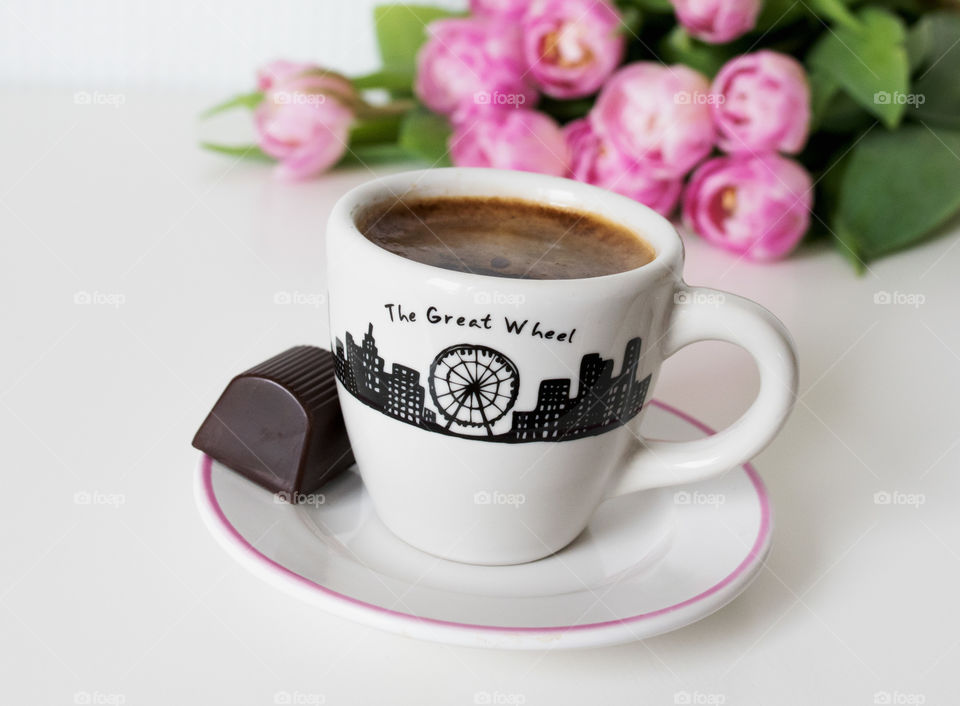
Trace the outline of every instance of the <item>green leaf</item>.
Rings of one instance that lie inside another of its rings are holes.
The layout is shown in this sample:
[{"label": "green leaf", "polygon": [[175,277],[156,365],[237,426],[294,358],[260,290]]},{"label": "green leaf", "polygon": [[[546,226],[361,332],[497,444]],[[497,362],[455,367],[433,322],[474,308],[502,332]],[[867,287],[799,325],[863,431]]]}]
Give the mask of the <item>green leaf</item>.
[{"label": "green leaf", "polygon": [[391,4],[374,7],[374,21],[376,34],[382,61],[387,71],[398,78],[402,77],[404,85],[409,89],[413,81],[417,51],[426,39],[425,26],[435,20],[457,16],[457,14],[437,7],[407,4]]},{"label": "green leaf", "polygon": [[856,17],[851,12],[843,0],[807,0],[807,4],[816,16],[825,18],[836,24],[852,29],[856,30],[860,28],[860,23]]},{"label": "green leaf", "polygon": [[410,155],[398,144],[370,144],[351,146],[349,150],[336,165],[336,168],[362,166],[368,167],[383,164],[392,163],[409,159]]},{"label": "green leaf", "polygon": [[911,34],[918,32],[928,37],[924,43],[928,51],[922,58],[924,65],[929,65],[943,59],[955,47],[960,36],[960,13],[956,10],[938,10],[927,13],[911,27]]},{"label": "green leaf", "polygon": [[960,14],[946,11],[928,13],[911,28],[910,38],[919,70],[911,93],[907,96],[909,116],[934,125],[951,128],[960,128]]},{"label": "green leaf", "polygon": [[[850,145],[845,142],[842,146],[838,146],[831,151],[829,155],[825,155],[820,159],[821,167],[812,172],[815,183],[814,211],[818,217],[811,223],[813,227],[821,230],[829,236],[829,229],[827,225],[832,219],[831,215],[835,213],[840,196],[843,179],[850,160],[850,152],[840,152],[849,149]],[[814,141],[819,141],[818,137],[814,137]],[[838,153],[843,155],[838,159]]]},{"label": "green leaf", "polygon": [[832,98],[824,110],[817,129],[835,134],[861,133],[875,123],[877,119],[867,111],[844,91],[840,90]]},{"label": "green leaf", "polygon": [[217,114],[239,107],[246,108],[252,110],[256,108],[262,101],[264,96],[263,92],[258,91],[251,93],[238,95],[212,107],[205,111],[200,115],[201,119],[205,119]]},{"label": "green leaf", "polygon": [[448,143],[451,132],[450,125],[444,117],[424,111],[415,111],[407,115],[400,128],[399,145],[411,155],[422,159],[434,166],[449,166]]},{"label": "green leaf", "polygon": [[931,23],[922,18],[911,27],[908,33],[906,41],[906,46],[910,71],[914,71],[924,64],[932,49],[933,39],[933,27]]},{"label": "green leaf", "polygon": [[865,262],[916,243],[960,209],[960,132],[942,129],[935,131],[920,125],[907,125],[893,133],[873,129],[854,147],[844,168],[837,205],[831,225],[841,242]]},{"label": "green leaf", "polygon": [[256,161],[266,161],[271,162],[275,160],[260,149],[260,147],[254,144],[246,145],[227,145],[207,142],[203,142],[199,145],[204,149],[221,154]]},{"label": "green leaf", "polygon": [[821,123],[831,102],[840,90],[840,85],[831,75],[819,70],[808,73],[808,80],[811,91],[811,131],[816,130]]},{"label": "green leaf", "polygon": [[725,63],[735,55],[736,50],[729,45],[719,45],[707,44],[692,37],[678,24],[659,43],[660,55],[665,63],[680,63],[695,69],[710,77],[714,76]]},{"label": "green leaf", "polygon": [[866,271],[866,255],[862,253],[857,242],[855,237],[843,222],[835,219],[832,227],[837,249],[853,267],[856,274],[863,275]]},{"label": "green leaf", "polygon": [[858,18],[862,25],[859,29],[843,26],[827,30],[808,55],[807,60],[811,70],[827,73],[840,84],[848,95],[869,112],[879,117],[888,128],[896,127],[902,119],[906,105],[897,98],[906,95],[908,88],[908,61],[905,46],[906,35],[903,23],[896,15],[877,7],[866,7],[859,13]]},{"label": "green leaf", "polygon": [[[933,2],[930,0],[870,0],[870,4],[880,6],[895,12],[904,17],[918,17],[924,13],[929,11],[938,4],[944,5],[949,4],[949,0],[943,3]],[[861,0],[854,0],[854,4],[866,4]]]}]

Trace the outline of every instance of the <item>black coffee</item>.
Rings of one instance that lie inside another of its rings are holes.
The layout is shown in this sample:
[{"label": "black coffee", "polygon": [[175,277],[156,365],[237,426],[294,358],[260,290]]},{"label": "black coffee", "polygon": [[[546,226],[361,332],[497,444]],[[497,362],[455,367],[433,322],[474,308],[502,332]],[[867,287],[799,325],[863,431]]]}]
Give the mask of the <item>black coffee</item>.
[{"label": "black coffee", "polygon": [[656,257],[652,246],[631,230],[593,214],[516,199],[473,197],[438,197],[418,200],[396,200],[370,209],[357,219],[357,226],[367,239],[388,251],[412,260],[450,270],[511,278],[540,279],[566,279],[594,277],[622,272],[647,264]]}]

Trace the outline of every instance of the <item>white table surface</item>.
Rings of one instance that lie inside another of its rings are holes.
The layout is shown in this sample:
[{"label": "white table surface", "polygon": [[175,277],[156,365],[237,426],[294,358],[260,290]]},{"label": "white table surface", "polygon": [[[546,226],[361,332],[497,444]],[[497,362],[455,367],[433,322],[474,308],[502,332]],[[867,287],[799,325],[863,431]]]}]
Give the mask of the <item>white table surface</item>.
[{"label": "white table surface", "polygon": [[[6,704],[271,704],[288,692],[298,704],[473,704],[478,691],[525,704],[676,703],[688,691],[694,704],[873,704],[879,691],[896,703],[954,703],[960,655],[960,526],[957,509],[960,415],[960,248],[950,232],[914,250],[876,263],[860,278],[829,248],[815,248],[777,265],[753,265],[688,238],[687,280],[754,298],[781,317],[796,338],[801,360],[801,395],[784,433],[756,461],[776,507],[774,550],[755,584],[724,610],[688,628],[641,643],[592,651],[511,653],[419,643],[330,617],[289,599],[235,565],[205,530],[194,508],[192,435],[231,375],[292,344],[328,342],[325,306],[308,303],[324,292],[324,220],[338,195],[372,175],[362,168],[296,186],[275,182],[266,167],[206,154],[196,148],[196,113],[216,96],[124,94],[124,105],[77,105],[70,90],[3,94],[0,115],[0,287],[3,348],[0,370],[0,420],[6,464],[0,497],[0,691]],[[699,344],[669,361],[655,395],[718,428],[733,420],[757,392],[753,366],[744,352],[724,344]],[[876,504],[875,492],[916,494],[919,504]],[[302,304],[274,304],[277,292],[301,293]],[[877,292],[898,293],[891,304],[874,303]]]}]

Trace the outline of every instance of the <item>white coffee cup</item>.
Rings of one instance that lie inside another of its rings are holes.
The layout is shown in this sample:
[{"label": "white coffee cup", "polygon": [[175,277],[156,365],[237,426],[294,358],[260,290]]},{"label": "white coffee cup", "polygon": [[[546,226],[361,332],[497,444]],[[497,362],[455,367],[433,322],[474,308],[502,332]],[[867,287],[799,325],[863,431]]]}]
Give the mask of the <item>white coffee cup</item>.
[{"label": "white coffee cup", "polygon": [[[531,561],[558,551],[578,536],[602,500],[629,492],[707,479],[751,459],[775,437],[792,409],[797,383],[796,353],[787,331],[771,313],[749,300],[714,290],[687,286],[682,279],[683,245],[673,226],[656,212],[622,196],[570,180],[512,171],[453,168],[394,174],[354,188],[335,205],[327,230],[330,330],[337,361],[339,399],[360,473],[380,519],[399,537],[419,549],[444,558],[476,564],[510,564]],[[508,279],[447,270],[406,259],[379,247],[360,233],[354,220],[368,208],[394,200],[433,196],[479,196],[516,198],[599,214],[640,234],[657,252],[652,262],[627,272],[591,278],[559,280]],[[693,442],[645,440],[637,434],[663,360],[688,344],[705,340],[727,341],[743,347],[754,357],[762,380],[757,398],[740,419],[719,434]]]}]

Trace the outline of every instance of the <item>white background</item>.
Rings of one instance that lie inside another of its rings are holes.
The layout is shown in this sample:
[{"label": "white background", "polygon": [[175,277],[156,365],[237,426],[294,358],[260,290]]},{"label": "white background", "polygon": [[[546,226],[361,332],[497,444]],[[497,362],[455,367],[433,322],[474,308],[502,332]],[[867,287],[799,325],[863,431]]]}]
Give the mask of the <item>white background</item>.
[{"label": "white background", "polygon": [[[5,463],[0,500],[0,699],[10,704],[70,704],[86,693],[131,704],[272,704],[281,690],[320,697],[328,704],[472,704],[478,691],[520,696],[526,704],[669,703],[682,691],[730,704],[873,704],[876,691],[927,704],[954,703],[960,658],[960,527],[957,522],[960,374],[960,286],[956,223],[923,246],[874,264],[860,279],[829,246],[811,246],[782,264],[754,266],[688,237],[688,282],[727,289],[760,301],[785,321],[800,350],[801,384],[797,409],[783,433],[755,462],[770,488],[776,522],[772,555],[755,583],[731,605],[696,625],[642,643],[578,653],[477,651],[415,642],[313,612],[242,572],[208,536],[194,509],[191,484],[197,458],[189,440],[231,375],[293,344],[328,340],[324,307],[276,305],[276,292],[324,293],[323,223],[335,198],[372,174],[363,168],[295,186],[272,181],[268,167],[205,154],[196,148],[196,113],[221,95],[216,89],[181,91],[179,81],[235,88],[262,57],[279,54],[288,32],[303,56],[317,31],[318,57],[368,68],[372,34],[340,32],[338,17],[361,29],[360,11],[327,4],[279,3],[280,10],[234,11],[247,38],[265,32],[254,57],[223,27],[202,32],[188,19],[212,8],[223,15],[228,3],[82,3],[48,3],[49,16],[24,1],[0,9],[1,70],[19,85],[0,89],[0,332],[0,423]],[[655,395],[718,428],[732,421],[756,393],[754,369],[744,354],[721,344],[701,344],[670,360]],[[122,105],[77,105],[73,90],[103,90],[129,79]],[[920,495],[923,505],[877,505],[873,495],[886,491]],[[76,504],[79,491],[120,495],[122,506]],[[137,70],[114,62],[151,48]],[[92,304],[75,303],[78,292],[95,296]],[[30,28],[13,27],[12,12]]]},{"label": "white background", "polygon": [[[255,68],[268,60],[280,57],[317,62],[355,76],[378,68],[378,57],[371,16],[377,0],[279,0],[268,2],[249,0],[6,0],[0,4],[0,80],[26,84],[41,82],[69,85],[78,90],[104,89],[119,86],[200,86],[239,91],[249,86]],[[430,0],[421,4],[463,8],[466,0]]]}]

